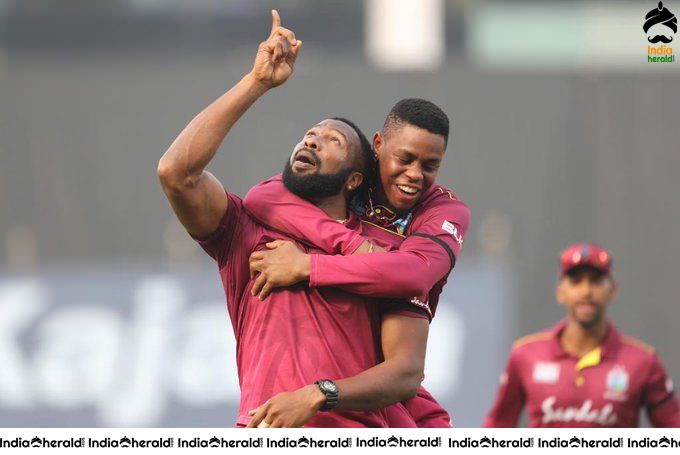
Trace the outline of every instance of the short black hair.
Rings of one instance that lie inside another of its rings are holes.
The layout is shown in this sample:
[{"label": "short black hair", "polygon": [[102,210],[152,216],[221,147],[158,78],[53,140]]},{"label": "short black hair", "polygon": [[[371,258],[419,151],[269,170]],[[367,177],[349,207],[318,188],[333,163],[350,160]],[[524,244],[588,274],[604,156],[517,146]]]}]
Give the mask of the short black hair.
[{"label": "short black hair", "polygon": [[447,115],[436,105],[428,100],[417,98],[407,98],[401,100],[394,105],[388,114],[383,127],[383,135],[386,137],[395,129],[406,123],[426,130],[434,134],[440,135],[444,137],[446,143],[448,142],[449,130],[449,120]]},{"label": "short black hair", "polygon": [[360,143],[360,154],[355,155],[354,166],[355,170],[362,173],[364,177],[363,181],[358,190],[360,195],[368,191],[372,184],[374,176],[376,171],[375,166],[375,160],[371,144],[362,131],[354,122],[342,117],[331,117],[332,120],[340,121],[351,127],[357,133]]}]

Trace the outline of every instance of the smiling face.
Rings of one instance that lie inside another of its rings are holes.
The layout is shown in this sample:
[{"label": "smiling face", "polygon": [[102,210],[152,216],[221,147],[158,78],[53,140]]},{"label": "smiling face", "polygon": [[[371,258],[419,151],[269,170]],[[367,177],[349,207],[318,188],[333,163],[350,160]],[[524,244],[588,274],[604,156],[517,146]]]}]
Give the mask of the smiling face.
[{"label": "smiling face", "polygon": [[616,284],[610,276],[591,266],[576,266],[559,280],[556,290],[556,299],[567,308],[568,318],[584,328],[592,328],[605,319],[606,307],[615,297],[617,289]]},{"label": "smiling face", "polygon": [[378,168],[380,183],[377,189],[377,200],[379,204],[386,205],[397,212],[406,212],[412,209],[424,193],[434,183],[445,152],[446,142],[444,136],[430,132],[426,130],[404,122],[391,130],[387,136],[377,133],[374,137],[373,147],[378,160]]},{"label": "smiling face", "polygon": [[289,190],[301,197],[308,199],[315,199],[333,196],[338,194],[344,189],[350,191],[357,188],[363,179],[361,172],[355,170],[359,167],[358,159],[361,147],[358,135],[352,127],[340,120],[326,119],[309,129],[295,148],[287,162],[283,174],[283,182]]}]

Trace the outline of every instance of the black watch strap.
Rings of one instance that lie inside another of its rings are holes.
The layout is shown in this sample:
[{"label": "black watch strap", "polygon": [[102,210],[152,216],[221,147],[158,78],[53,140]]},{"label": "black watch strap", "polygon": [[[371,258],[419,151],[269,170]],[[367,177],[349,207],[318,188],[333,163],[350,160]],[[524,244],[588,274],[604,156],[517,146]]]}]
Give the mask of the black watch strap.
[{"label": "black watch strap", "polygon": [[326,401],[319,410],[322,411],[329,411],[333,409],[337,406],[338,402],[338,387],[332,380],[326,379],[315,381],[321,391],[326,397]]}]

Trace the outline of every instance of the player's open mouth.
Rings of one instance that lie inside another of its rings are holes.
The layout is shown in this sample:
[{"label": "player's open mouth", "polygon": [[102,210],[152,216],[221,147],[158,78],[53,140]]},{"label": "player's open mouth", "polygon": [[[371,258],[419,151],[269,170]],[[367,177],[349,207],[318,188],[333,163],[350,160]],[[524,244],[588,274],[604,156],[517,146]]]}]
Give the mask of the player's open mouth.
[{"label": "player's open mouth", "polygon": [[419,188],[411,186],[396,184],[397,188],[399,189],[400,193],[409,197],[413,197],[414,196],[420,191]]},{"label": "player's open mouth", "polygon": [[294,158],[293,166],[299,169],[311,169],[316,167],[316,159],[312,153],[304,149],[297,152]]},{"label": "player's open mouth", "polygon": [[597,311],[597,306],[592,302],[578,302],[576,306],[577,310],[577,311],[582,312],[592,313]]}]

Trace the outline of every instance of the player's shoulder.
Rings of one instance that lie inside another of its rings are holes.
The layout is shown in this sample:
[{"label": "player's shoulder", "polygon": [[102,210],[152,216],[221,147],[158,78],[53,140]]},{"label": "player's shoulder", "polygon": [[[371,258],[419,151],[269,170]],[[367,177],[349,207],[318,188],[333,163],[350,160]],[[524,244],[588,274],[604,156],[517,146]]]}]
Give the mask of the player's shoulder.
[{"label": "player's shoulder", "polygon": [[229,218],[232,225],[231,230],[233,232],[231,235],[240,239],[240,243],[247,244],[246,237],[257,244],[262,236],[277,234],[272,228],[262,224],[256,219],[251,216],[246,209],[243,199],[232,193],[227,193],[229,198],[229,203],[225,217]]},{"label": "player's shoulder", "polygon": [[423,196],[417,205],[414,211],[414,217],[427,212],[434,210],[438,213],[447,212],[455,216],[469,218],[470,214],[470,210],[466,203],[461,200],[454,191],[439,184],[433,184]]},{"label": "player's shoulder", "polygon": [[626,333],[619,332],[619,341],[623,347],[634,352],[648,356],[652,356],[656,355],[656,351],[655,347]]},{"label": "player's shoulder", "polygon": [[437,202],[450,201],[455,201],[464,204],[464,203],[458,196],[454,190],[446,187],[442,185],[435,183],[431,187],[426,194],[421,202],[423,204],[431,203],[437,201]]},{"label": "player's shoulder", "polygon": [[515,352],[523,351],[529,349],[535,348],[546,345],[554,339],[554,334],[552,329],[546,329],[522,337],[514,341],[511,350]]},{"label": "player's shoulder", "polygon": [[458,196],[454,190],[446,187],[444,185],[438,184],[434,184],[433,187],[436,194],[442,197],[445,197],[452,200],[459,200]]}]

